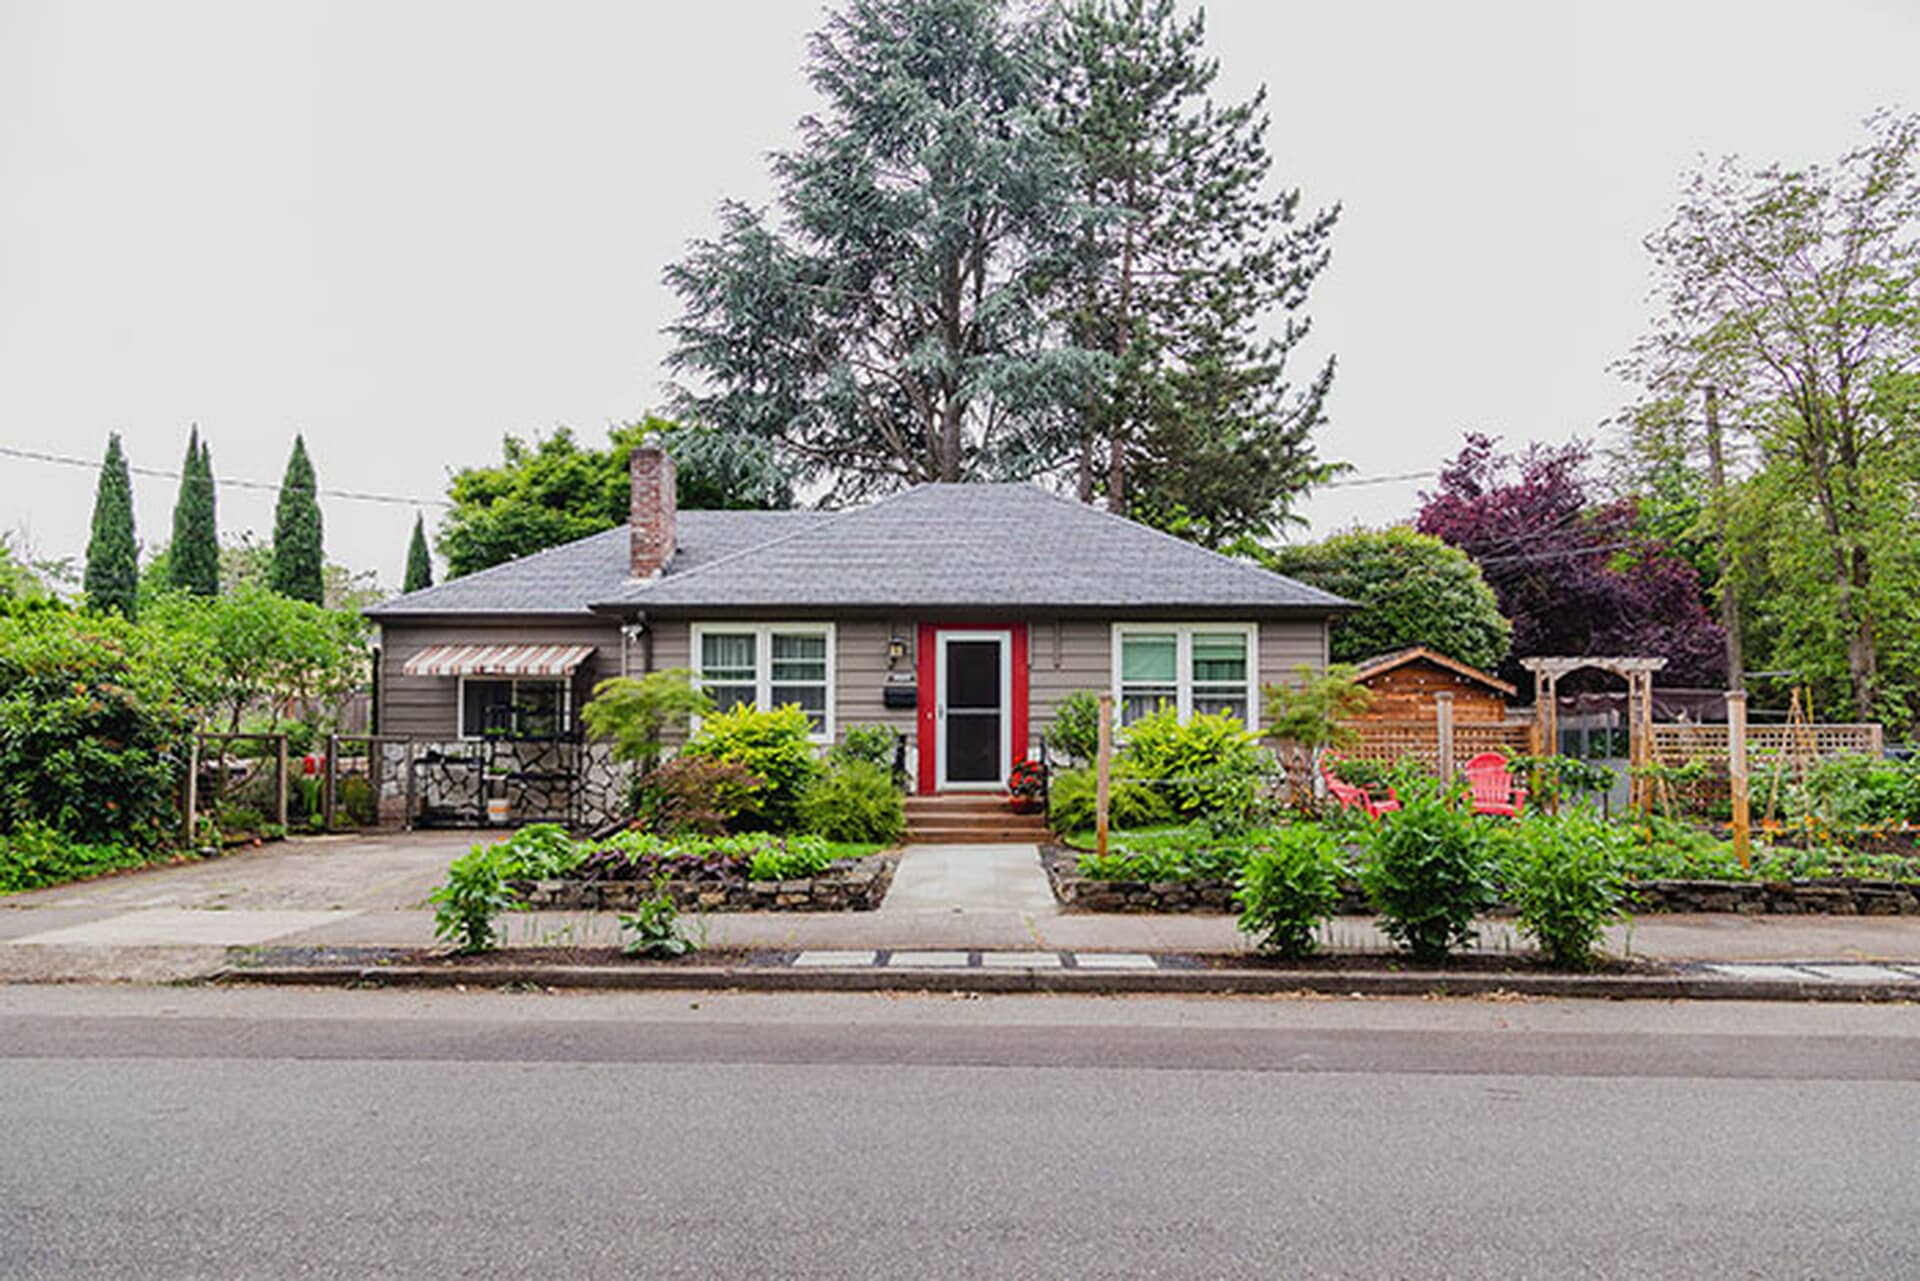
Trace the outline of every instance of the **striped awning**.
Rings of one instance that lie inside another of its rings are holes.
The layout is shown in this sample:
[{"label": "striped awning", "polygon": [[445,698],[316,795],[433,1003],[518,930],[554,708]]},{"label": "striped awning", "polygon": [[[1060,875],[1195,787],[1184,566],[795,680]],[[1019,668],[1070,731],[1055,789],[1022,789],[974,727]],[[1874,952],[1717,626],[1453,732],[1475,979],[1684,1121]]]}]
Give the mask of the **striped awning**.
[{"label": "striped awning", "polygon": [[539,644],[446,644],[426,648],[406,661],[403,670],[407,676],[452,677],[462,676],[567,677],[594,652],[592,645]]}]

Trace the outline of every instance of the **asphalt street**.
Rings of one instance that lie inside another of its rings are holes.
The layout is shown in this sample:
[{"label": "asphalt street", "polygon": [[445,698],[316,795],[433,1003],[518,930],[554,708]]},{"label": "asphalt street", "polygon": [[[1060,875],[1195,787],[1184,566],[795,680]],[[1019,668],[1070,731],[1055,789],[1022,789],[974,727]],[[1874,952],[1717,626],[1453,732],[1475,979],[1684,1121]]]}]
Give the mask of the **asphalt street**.
[{"label": "asphalt street", "polygon": [[1564,1276],[1887,1277],[1920,1275],[1920,1012],[1908,1007],[1706,1006],[1578,1002],[1186,1000],[671,994],[543,995],[39,987],[0,989],[0,1277],[552,1276],[977,1277]]}]

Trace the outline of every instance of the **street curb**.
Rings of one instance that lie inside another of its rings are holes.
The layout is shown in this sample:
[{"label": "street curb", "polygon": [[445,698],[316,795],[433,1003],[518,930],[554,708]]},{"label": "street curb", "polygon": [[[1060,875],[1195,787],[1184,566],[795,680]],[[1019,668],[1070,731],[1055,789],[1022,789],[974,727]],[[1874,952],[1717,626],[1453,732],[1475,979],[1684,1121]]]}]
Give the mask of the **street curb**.
[{"label": "street curb", "polygon": [[206,977],[207,982],[285,986],[430,988],[537,988],[584,990],[728,990],[782,992],[878,992],[1264,995],[1290,993],[1368,996],[1476,996],[1496,994],[1613,1000],[1731,1000],[1788,1002],[1907,1003],[1920,1000],[1920,984],[1793,981],[1698,975],[1584,975],[1224,969],[1176,969],[1145,971],[930,969],[896,968],[800,969],[770,966],[629,966],[506,965],[467,969],[412,965],[229,967]]}]

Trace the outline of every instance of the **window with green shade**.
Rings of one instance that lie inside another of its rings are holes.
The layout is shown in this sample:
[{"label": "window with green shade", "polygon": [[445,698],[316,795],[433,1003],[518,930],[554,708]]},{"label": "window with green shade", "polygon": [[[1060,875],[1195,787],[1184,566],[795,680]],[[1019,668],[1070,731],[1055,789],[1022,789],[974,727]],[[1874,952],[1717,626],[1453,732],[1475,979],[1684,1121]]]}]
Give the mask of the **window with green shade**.
[{"label": "window with green shade", "polygon": [[816,740],[831,737],[832,624],[693,624],[692,639],[698,685],[722,711],[737,706],[768,709],[791,704],[800,706],[808,715]]},{"label": "window with green shade", "polygon": [[1114,625],[1115,695],[1122,727],[1166,705],[1174,708],[1183,722],[1194,714],[1230,714],[1251,727],[1257,715],[1257,629],[1250,623],[1178,625],[1144,623]]}]

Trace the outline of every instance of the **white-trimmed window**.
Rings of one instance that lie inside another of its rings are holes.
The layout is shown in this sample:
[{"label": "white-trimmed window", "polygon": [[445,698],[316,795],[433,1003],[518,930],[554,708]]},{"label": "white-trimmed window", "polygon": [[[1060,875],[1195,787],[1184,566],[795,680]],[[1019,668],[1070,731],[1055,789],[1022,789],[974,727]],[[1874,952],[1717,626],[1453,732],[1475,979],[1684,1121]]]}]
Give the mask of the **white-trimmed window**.
[{"label": "white-trimmed window", "polygon": [[829,741],[833,733],[832,698],[834,635],[833,624],[694,624],[691,629],[692,664],[696,683],[721,711],[744,705],[765,710],[796,703],[809,715],[815,740]]},{"label": "white-trimmed window", "polygon": [[459,689],[460,718],[459,733],[464,740],[487,737],[556,738],[565,736],[571,728],[571,690],[567,680],[552,678],[461,677]]},{"label": "white-trimmed window", "polygon": [[1166,705],[1175,708],[1182,723],[1197,713],[1231,713],[1250,729],[1256,727],[1258,715],[1257,625],[1231,623],[1168,624],[1162,623],[1114,624],[1112,664],[1115,699],[1122,727]]}]

